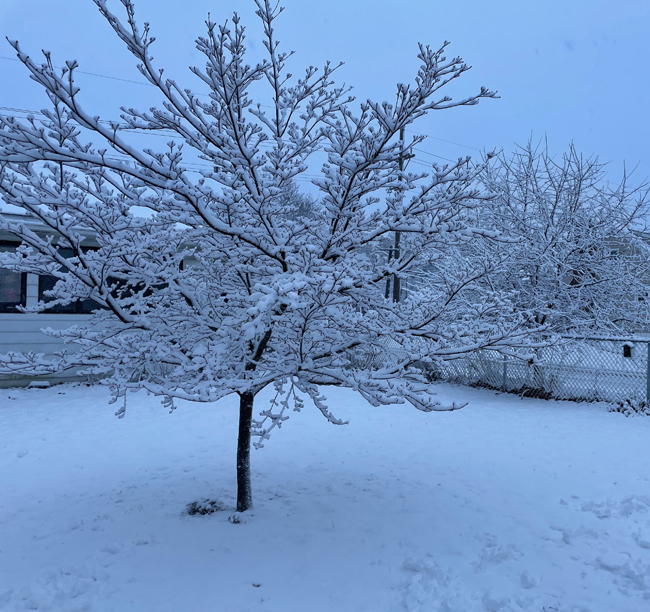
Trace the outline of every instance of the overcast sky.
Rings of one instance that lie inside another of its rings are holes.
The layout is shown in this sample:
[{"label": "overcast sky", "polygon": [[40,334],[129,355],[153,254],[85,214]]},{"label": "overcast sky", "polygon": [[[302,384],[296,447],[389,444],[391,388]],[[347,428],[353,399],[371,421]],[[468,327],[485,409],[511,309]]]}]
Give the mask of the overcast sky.
[{"label": "overcast sky", "polygon": [[[479,106],[439,112],[420,120],[412,129],[431,136],[421,147],[438,156],[452,158],[498,147],[510,151],[518,143],[547,134],[552,150],[561,151],[571,140],[582,153],[597,153],[602,161],[611,161],[612,176],[619,175],[624,160],[630,168],[638,164],[638,179],[650,175],[650,161],[647,148],[650,137],[647,102],[650,87],[649,0],[476,0],[454,1],[422,0],[283,0],[286,10],[276,24],[276,31],[286,50],[297,51],[290,65],[295,75],[308,65],[322,65],[325,60],[345,61],[337,80],[352,85],[358,99],[392,100],[396,82],[411,82],[417,69],[417,42],[437,47],[450,40],[449,55],[461,55],[473,68],[451,88],[451,95],[458,98],[476,92],[481,84],[498,91],[502,99],[482,101]],[[42,49],[51,50],[56,66],[77,58],[83,71],[141,81],[133,59],[100,16],[92,0],[0,0],[0,34],[20,41],[24,50],[37,57]],[[260,32],[252,0],[137,0],[136,9],[140,22],[149,21],[157,38],[154,48],[155,61],[179,82],[198,91],[206,91],[187,70],[187,66],[202,62],[192,43],[202,33],[208,11],[218,23],[237,10],[248,27],[251,62],[261,58]],[[105,119],[117,117],[119,106],[148,107],[157,102],[153,87],[79,74],[86,110]],[[46,105],[45,97],[18,62],[0,59],[0,106],[39,110]],[[0,46],[0,57],[16,57],[6,42]],[[118,0],[108,1],[120,15]]]}]

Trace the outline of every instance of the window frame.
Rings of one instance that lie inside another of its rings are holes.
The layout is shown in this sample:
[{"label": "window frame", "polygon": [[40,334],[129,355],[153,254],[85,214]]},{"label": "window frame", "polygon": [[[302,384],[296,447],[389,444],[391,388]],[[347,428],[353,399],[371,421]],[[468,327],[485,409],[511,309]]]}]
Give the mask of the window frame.
[{"label": "window frame", "polygon": [[[13,272],[16,274],[20,274],[20,299],[19,303],[5,302],[0,302],[0,313],[18,314],[21,312],[16,309],[19,306],[26,307],[27,281],[27,272]],[[21,244],[21,242],[8,240],[0,240],[0,247],[7,246],[13,246],[16,250]]]}]

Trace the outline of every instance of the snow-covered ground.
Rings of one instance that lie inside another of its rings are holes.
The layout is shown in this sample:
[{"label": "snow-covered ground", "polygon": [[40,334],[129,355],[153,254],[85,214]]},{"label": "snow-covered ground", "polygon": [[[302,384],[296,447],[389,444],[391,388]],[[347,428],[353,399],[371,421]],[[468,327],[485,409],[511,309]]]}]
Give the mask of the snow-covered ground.
[{"label": "snow-covered ground", "polygon": [[[439,385],[440,399],[471,402],[458,412],[424,414],[408,406],[373,408],[349,391],[327,389],[335,415],[351,419],[348,426],[329,425],[314,408],[295,413],[262,450],[253,452],[254,508],[243,525],[227,522],[234,503],[235,399],[212,405],[182,405],[170,416],[154,397],[132,394],[125,419],[115,419],[105,389],[77,386],[0,390],[0,610],[155,612],[321,612],[385,612],[560,611],[622,612],[650,610],[650,420],[608,413],[604,405],[522,399],[485,390]],[[227,510],[206,516],[184,514],[186,503],[205,498],[222,500]]]}]

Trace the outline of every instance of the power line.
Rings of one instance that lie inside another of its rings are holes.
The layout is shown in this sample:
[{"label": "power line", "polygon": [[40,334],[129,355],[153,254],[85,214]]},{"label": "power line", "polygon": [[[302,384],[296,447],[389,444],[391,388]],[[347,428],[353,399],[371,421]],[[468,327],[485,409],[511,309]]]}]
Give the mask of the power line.
[{"label": "power line", "polygon": [[[176,138],[184,140],[182,136],[175,131],[165,128],[151,130],[132,128],[126,124],[117,126],[121,132],[135,133],[141,135],[168,138]],[[9,111],[15,113],[21,113],[25,116],[15,115],[14,116],[22,119],[26,119],[31,115],[46,116],[43,112],[11,107],[0,106],[0,111]],[[269,139],[258,143],[262,146],[272,146],[272,142]],[[99,120],[99,122],[111,126],[113,122],[106,120]],[[40,123],[45,124],[44,120],[37,119]]]},{"label": "power line", "polygon": [[[75,72],[99,78],[103,78],[151,87],[157,86],[145,81],[140,81],[107,75],[75,69]],[[483,150],[473,146],[433,136],[405,128],[406,131],[429,138],[464,148],[474,150],[482,154]],[[0,56],[0,59],[21,63],[23,63],[18,59],[4,56]],[[206,97],[210,97],[209,94],[198,93],[194,95]],[[268,105],[259,105],[266,108],[274,108]],[[435,155],[448,161],[453,161],[444,157]],[[63,69],[58,66],[53,66],[57,69]],[[21,110],[19,109],[6,109],[9,110]],[[33,112],[31,111],[23,111],[26,112]],[[436,154],[426,153],[432,155]]]},{"label": "power line", "polygon": [[[144,81],[140,81],[134,80],[91,72],[80,70],[75,68],[76,73],[102,78],[146,86],[157,88],[157,86],[151,83]],[[21,61],[15,58],[11,58],[4,56],[0,56],[0,59],[21,63]],[[204,97],[210,97],[210,94],[200,93],[193,94]],[[260,104],[260,106],[267,108],[275,108],[267,105]],[[63,69],[59,66],[52,66],[56,69]]]},{"label": "power line", "polygon": [[[121,126],[121,131],[131,133],[147,136],[151,136],[167,138],[183,138],[179,134],[171,130],[164,129],[156,130],[156,132],[137,129]],[[16,113],[20,113],[24,115],[45,116],[44,112],[14,107],[0,106],[0,111],[4,111]],[[452,159],[415,147],[412,149],[426,155],[444,160],[452,163],[456,163]],[[192,165],[195,169],[214,168],[209,164],[203,164],[199,163],[185,162],[184,164],[189,170]],[[301,174],[295,180],[310,180],[320,178],[319,176]],[[427,167],[431,166],[427,163],[417,159],[411,159],[412,163]],[[273,143],[269,141],[261,141],[260,146],[272,146]],[[107,120],[99,120],[105,124],[112,124]],[[129,158],[121,158],[125,161]],[[28,117],[18,117],[23,119]],[[37,121],[44,123],[40,119]],[[112,159],[121,159],[115,157]]]},{"label": "power line", "polygon": [[430,156],[435,157],[454,163],[454,160],[426,151],[422,149],[416,148],[414,146],[413,150],[423,153]]},{"label": "power line", "polygon": [[[155,87],[155,85],[147,82],[128,79],[106,75],[74,69],[76,73],[88,75],[96,77],[103,78],[135,84],[143,85],[148,86]],[[0,59],[21,63],[22,63],[19,59],[6,57],[7,56],[0,56]],[[58,66],[53,67],[57,69],[63,69]],[[206,94],[197,94],[200,95],[208,95]]]},{"label": "power line", "polygon": [[17,108],[11,107],[0,106],[0,110],[30,114],[37,114],[41,115],[44,114],[39,111],[33,111],[26,109]]},{"label": "power line", "polygon": [[[122,131],[148,136],[183,138],[177,133],[168,129],[162,129],[154,131],[141,130],[124,126],[120,126]],[[6,111],[16,113],[21,113],[28,116],[31,115],[45,116],[43,112],[33,110],[14,107],[0,106],[0,111]],[[454,160],[448,158],[434,153],[429,152],[419,148],[414,148],[414,150],[424,154],[442,159],[454,163]],[[272,146],[272,141],[262,141],[259,145],[266,146]],[[108,124],[112,123],[107,120],[100,120],[101,123]],[[28,117],[19,117],[23,119]]]},{"label": "power line", "polygon": [[425,137],[433,139],[458,146],[464,148],[472,149],[479,152],[483,152],[481,149],[468,145],[445,139],[414,131],[415,130],[407,129],[405,130],[418,135],[425,136]]}]

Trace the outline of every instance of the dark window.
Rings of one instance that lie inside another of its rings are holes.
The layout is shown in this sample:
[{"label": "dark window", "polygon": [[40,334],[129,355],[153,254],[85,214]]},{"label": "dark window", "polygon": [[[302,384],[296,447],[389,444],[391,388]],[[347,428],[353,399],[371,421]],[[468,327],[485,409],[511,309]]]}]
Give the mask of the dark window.
[{"label": "dark window", "polygon": [[[17,312],[16,306],[25,306],[26,300],[26,273],[15,272],[7,269],[0,268],[0,312]],[[19,243],[17,243],[0,242],[0,252],[14,252]]]},{"label": "dark window", "polygon": [[[78,314],[90,314],[101,306],[89,298],[64,305],[58,305],[48,309],[47,312],[51,313]],[[39,284],[38,299],[47,303],[55,299],[45,295],[45,291],[53,289],[57,282],[56,277],[48,275],[41,275],[39,278]],[[59,253],[66,258],[70,258],[74,256],[74,251],[69,248],[59,248]]]}]

